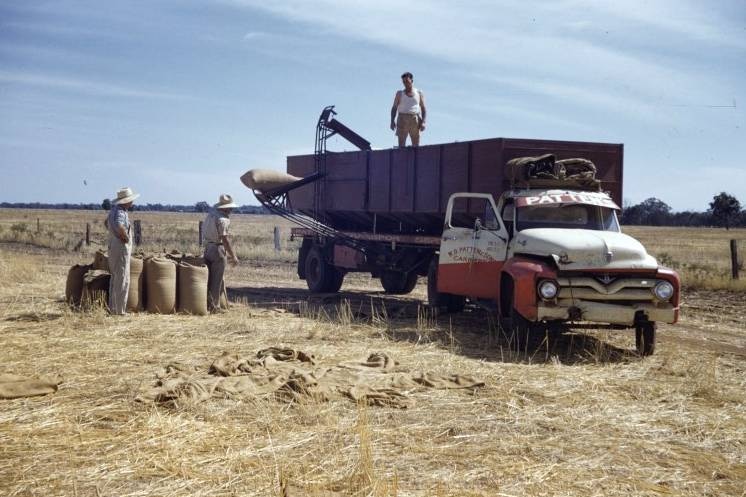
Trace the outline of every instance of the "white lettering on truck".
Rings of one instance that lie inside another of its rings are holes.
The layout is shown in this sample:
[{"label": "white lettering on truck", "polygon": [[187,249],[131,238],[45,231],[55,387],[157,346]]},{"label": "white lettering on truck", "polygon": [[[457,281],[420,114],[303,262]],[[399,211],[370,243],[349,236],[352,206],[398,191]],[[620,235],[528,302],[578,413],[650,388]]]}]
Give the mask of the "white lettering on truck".
[{"label": "white lettering on truck", "polygon": [[609,197],[602,195],[595,195],[571,193],[566,194],[546,194],[538,196],[524,197],[517,197],[515,201],[518,207],[537,205],[564,204],[574,204],[578,203],[606,207],[614,209],[620,209]]}]

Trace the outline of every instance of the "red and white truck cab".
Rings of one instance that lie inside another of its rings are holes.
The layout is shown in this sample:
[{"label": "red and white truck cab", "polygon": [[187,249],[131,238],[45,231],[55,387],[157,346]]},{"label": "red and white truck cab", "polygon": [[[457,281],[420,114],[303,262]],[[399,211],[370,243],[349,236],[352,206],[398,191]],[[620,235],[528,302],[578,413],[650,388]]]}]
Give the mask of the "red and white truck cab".
[{"label": "red and white truck cab", "polygon": [[[525,189],[504,191],[496,203],[492,195],[483,193],[455,193],[449,198],[437,264],[431,266],[428,290],[430,302],[456,311],[462,306],[464,297],[493,301],[503,322],[518,332],[538,323],[587,322],[636,329],[638,351],[645,356],[654,352],[656,322],[675,323],[678,317],[680,286],[678,275],[674,271],[660,266],[637,240],[621,232],[616,213],[619,208],[606,192],[551,189]],[[476,202],[484,216],[469,226],[473,218],[459,216],[459,212],[473,211]]]}]

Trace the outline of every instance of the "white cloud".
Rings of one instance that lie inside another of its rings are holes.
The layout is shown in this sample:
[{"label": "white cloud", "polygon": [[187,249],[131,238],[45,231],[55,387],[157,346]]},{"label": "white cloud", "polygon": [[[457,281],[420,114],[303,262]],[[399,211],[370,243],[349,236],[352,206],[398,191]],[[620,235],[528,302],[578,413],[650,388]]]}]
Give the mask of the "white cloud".
[{"label": "white cloud", "polygon": [[[665,4],[656,7],[644,2],[638,4],[579,1],[557,3],[476,2],[468,8],[449,2],[427,2],[414,0],[404,3],[382,0],[375,3],[328,0],[309,2],[301,0],[267,3],[256,0],[234,0],[230,3],[265,11],[292,21],[310,24],[344,37],[371,42],[457,64],[476,73],[497,74],[495,79],[528,92],[567,100],[586,107],[591,106],[646,121],[662,119],[655,108],[661,105],[718,103],[721,99],[732,100],[735,85],[716,74],[702,73],[692,68],[678,66],[678,60],[669,60],[664,50],[657,47],[656,29],[668,29],[680,37],[737,47],[718,26],[730,26],[727,19],[716,19],[705,15],[698,23],[696,16],[701,13],[694,5]],[[600,38],[598,33],[578,35],[576,29],[596,24],[627,31],[627,36],[634,39],[638,50],[633,51]],[[400,22],[392,22],[392,15],[397,20],[411,20],[403,30]],[[649,50],[639,50],[639,43],[649,44]]]},{"label": "white cloud", "polygon": [[42,22],[36,21],[31,22],[23,21],[4,21],[1,26],[5,30],[10,29],[20,31],[26,34],[33,33],[38,33],[57,36],[81,38],[93,38],[97,39],[106,38],[112,38],[125,39],[124,33],[116,31],[93,28],[89,26],[84,27],[57,23]]},{"label": "white cloud", "polygon": [[192,98],[186,95],[173,93],[152,91],[115,85],[103,82],[81,79],[20,72],[0,71],[0,82],[34,86],[41,86],[50,87],[62,90],[75,91],[95,95],[116,97],[181,100]]},{"label": "white cloud", "polygon": [[267,33],[258,31],[250,31],[245,34],[244,33],[243,39],[246,40],[261,38],[268,36]]},{"label": "white cloud", "polygon": [[565,3],[565,8],[577,11],[591,11],[596,13],[599,18],[608,17],[624,19],[649,26],[658,30],[664,30],[677,35],[682,38],[724,47],[732,47],[742,50],[746,50],[746,38],[743,34],[743,17],[746,13],[743,2],[738,0],[732,4],[741,14],[741,22],[733,22],[729,19],[714,15],[719,10],[712,7],[714,2],[687,2],[679,0],[662,0],[632,3],[627,1],[621,2],[617,0],[571,0]]}]

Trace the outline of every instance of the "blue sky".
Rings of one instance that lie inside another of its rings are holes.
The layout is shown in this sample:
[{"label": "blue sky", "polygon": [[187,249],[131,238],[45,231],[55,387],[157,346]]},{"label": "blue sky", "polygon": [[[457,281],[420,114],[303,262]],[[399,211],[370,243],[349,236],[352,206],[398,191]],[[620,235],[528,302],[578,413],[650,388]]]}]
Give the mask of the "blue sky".
[{"label": "blue sky", "polygon": [[[203,199],[213,203],[221,192],[233,193],[239,203],[257,204],[250,192],[237,178],[250,168],[285,168],[285,155],[312,153],[316,121],[323,106],[336,104],[340,119],[379,148],[393,147],[395,140],[388,127],[390,107],[402,73],[409,70],[426,96],[429,126],[421,141],[426,144],[495,137],[601,141],[625,144],[625,199],[632,203],[656,196],[678,210],[705,210],[713,195],[726,190],[746,205],[746,1],[653,1],[411,1],[295,0],[270,2],[249,0],[51,1],[2,0],[0,12],[0,201],[99,202],[127,184],[142,194],[141,202],[192,204]],[[342,140],[334,138],[330,149],[350,149]]]}]

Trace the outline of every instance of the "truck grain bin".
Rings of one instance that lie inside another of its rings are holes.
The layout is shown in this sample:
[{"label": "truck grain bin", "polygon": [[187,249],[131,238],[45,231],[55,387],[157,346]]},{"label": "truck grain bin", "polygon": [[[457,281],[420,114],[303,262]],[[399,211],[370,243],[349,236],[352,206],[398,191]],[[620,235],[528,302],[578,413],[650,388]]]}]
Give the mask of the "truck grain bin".
[{"label": "truck grain bin", "polygon": [[[637,350],[642,356],[654,353],[656,322],[675,323],[678,317],[680,283],[676,272],[658,265],[639,242],[621,232],[616,213],[622,200],[623,144],[497,138],[397,149],[371,150],[368,142],[334,118],[333,106],[325,108],[318,121],[315,154],[287,157],[287,175],[251,170],[242,179],[266,208],[298,224],[291,236],[302,238],[297,267],[299,278],[305,279],[311,292],[338,292],[348,272],[366,272],[379,279],[385,292],[395,294],[411,293],[419,276],[427,277],[429,305],[452,312],[461,312],[467,300],[495,309],[503,328],[511,330],[519,341],[536,327],[555,324],[635,329]],[[327,152],[326,139],[336,134],[349,139],[360,151]]]}]

